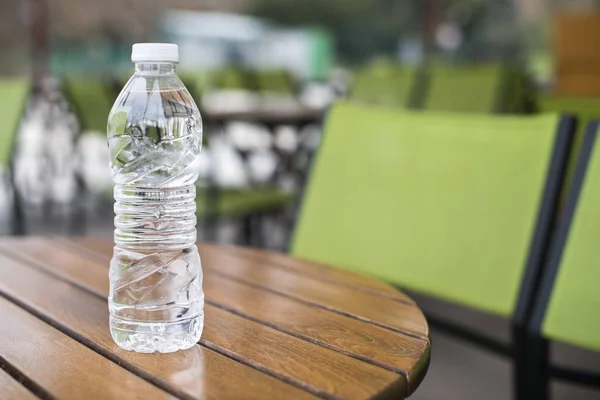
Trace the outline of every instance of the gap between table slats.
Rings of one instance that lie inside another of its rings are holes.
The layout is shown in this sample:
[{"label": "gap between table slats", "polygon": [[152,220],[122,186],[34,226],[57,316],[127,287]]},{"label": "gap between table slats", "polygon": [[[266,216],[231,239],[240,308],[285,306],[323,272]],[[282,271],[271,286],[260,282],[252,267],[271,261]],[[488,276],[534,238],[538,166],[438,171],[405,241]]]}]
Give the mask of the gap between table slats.
[{"label": "gap between table slats", "polygon": [[0,354],[0,386],[4,400],[32,400],[38,398],[45,400],[52,398],[45,390],[34,382],[12,365]]}]

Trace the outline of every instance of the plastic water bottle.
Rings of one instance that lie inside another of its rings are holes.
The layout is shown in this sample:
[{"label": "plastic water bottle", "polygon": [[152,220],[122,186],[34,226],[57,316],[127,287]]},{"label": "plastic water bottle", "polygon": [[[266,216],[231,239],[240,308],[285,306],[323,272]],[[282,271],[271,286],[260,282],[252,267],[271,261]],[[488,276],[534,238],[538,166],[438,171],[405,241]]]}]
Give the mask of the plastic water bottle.
[{"label": "plastic water bottle", "polygon": [[202,289],[202,268],[196,244],[195,185],[199,172],[199,156],[202,140],[202,121],[197,107],[175,71],[179,58],[177,45],[145,43],[133,45],[132,61],[135,65],[135,72],[118,97],[110,113],[108,121],[108,136],[115,201],[115,242],[114,253],[110,266],[110,291],[109,302],[111,335],[116,343],[124,349],[147,353],[159,351],[165,353],[193,347],[202,334],[204,315],[204,297]]}]

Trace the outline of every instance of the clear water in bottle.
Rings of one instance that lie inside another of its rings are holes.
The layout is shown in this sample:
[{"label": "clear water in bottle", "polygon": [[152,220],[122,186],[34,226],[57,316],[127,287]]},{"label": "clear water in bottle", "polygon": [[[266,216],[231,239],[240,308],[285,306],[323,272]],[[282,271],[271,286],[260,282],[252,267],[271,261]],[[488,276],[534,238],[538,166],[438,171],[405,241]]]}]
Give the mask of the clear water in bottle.
[{"label": "clear water in bottle", "polygon": [[139,352],[171,352],[192,347],[199,340],[203,327],[204,296],[202,289],[202,268],[196,244],[195,185],[199,172],[198,158],[202,141],[202,122],[196,104],[174,71],[178,59],[177,46],[162,44],[142,44],[133,46],[132,60],[135,64],[135,72],[118,97],[109,116],[108,135],[115,200],[115,242],[114,253],[110,266],[110,290],[109,303],[111,336],[120,347]]}]

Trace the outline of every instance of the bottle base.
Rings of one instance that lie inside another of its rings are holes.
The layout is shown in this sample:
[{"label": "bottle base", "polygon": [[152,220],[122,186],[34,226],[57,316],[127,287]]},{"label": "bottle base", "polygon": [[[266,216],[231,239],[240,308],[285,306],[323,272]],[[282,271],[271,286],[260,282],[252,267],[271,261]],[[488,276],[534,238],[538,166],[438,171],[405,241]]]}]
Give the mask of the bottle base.
[{"label": "bottle base", "polygon": [[204,314],[195,317],[175,322],[163,323],[134,322],[120,319],[110,316],[110,329],[111,335],[116,344],[125,350],[143,353],[152,353],[156,352],[165,353],[169,353],[190,348],[194,346],[199,340],[202,333],[204,321]]}]

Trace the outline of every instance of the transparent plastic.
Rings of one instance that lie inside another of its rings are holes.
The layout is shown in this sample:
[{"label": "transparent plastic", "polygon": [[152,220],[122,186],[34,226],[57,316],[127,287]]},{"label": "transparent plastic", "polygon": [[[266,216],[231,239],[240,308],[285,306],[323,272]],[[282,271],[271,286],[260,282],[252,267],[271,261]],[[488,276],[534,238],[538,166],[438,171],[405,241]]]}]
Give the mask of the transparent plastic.
[{"label": "transparent plastic", "polygon": [[115,214],[114,253],[110,266],[110,290],[109,303],[111,336],[120,347],[138,352],[171,352],[192,347],[200,338],[203,327],[204,295],[202,289],[202,267],[196,244],[195,183],[199,173],[199,156],[202,140],[202,121],[194,101],[175,72],[175,64],[166,62],[143,62],[135,64],[135,72],[117,98],[108,119],[108,136],[112,176],[114,182]]}]

